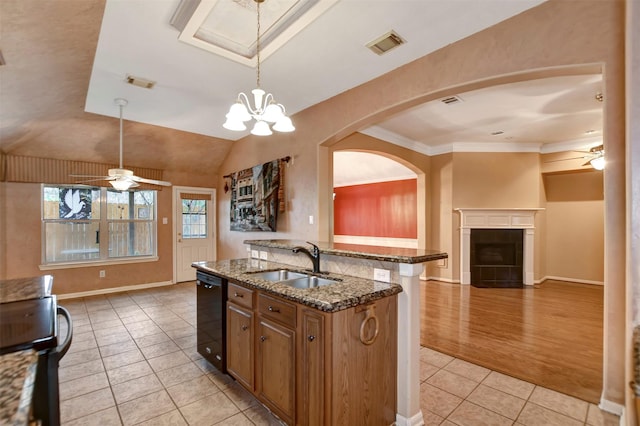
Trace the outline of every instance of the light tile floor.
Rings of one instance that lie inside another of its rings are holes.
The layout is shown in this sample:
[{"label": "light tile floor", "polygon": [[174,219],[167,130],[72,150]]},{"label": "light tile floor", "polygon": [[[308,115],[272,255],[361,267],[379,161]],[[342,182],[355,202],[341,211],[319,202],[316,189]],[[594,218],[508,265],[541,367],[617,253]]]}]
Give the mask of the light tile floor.
[{"label": "light tile floor", "polygon": [[[219,373],[196,353],[195,286],[193,282],[173,286],[78,299],[59,301],[71,312],[74,325],[73,344],[60,364],[61,421],[64,426],[91,425],[274,425],[281,424],[255,398],[227,376]],[[595,405],[513,378],[423,347],[421,351],[421,405],[426,425],[613,425],[618,424],[618,417],[600,411]]]}]

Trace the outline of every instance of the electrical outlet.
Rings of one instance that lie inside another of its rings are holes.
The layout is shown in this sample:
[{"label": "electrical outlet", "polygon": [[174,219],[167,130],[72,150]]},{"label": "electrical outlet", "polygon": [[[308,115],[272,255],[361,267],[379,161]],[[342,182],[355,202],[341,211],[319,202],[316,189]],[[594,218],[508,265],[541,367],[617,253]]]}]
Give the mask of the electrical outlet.
[{"label": "electrical outlet", "polygon": [[311,215],[309,217],[309,224],[312,225],[314,224],[314,217],[315,216]]},{"label": "electrical outlet", "polygon": [[102,278],[106,277],[106,271],[104,270],[100,270],[99,273],[99,277]]},{"label": "electrical outlet", "polygon": [[268,260],[267,251],[260,251],[259,257],[260,255],[260,260],[266,260],[264,261]]},{"label": "electrical outlet", "polygon": [[374,280],[383,282],[390,283],[390,270],[374,268]]}]

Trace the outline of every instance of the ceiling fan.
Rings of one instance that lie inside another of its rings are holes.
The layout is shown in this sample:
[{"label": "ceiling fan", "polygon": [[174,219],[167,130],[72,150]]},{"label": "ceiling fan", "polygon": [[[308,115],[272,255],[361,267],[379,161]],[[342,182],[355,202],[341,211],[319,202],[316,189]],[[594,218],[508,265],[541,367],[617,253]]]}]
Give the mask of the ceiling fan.
[{"label": "ceiling fan", "polygon": [[170,182],[140,177],[133,174],[133,171],[123,168],[123,109],[128,103],[127,99],[119,98],[115,98],[115,104],[119,106],[119,118],[120,122],[119,141],[119,168],[108,169],[108,176],[78,175],[71,175],[72,177],[89,178],[97,178],[90,181],[101,180],[109,181],[114,188],[119,191],[125,191],[131,188],[138,187],[140,183],[144,183],[162,186],[172,186]]},{"label": "ceiling fan", "polygon": [[587,161],[581,166],[591,165],[594,169],[599,170],[603,170],[605,165],[604,148],[603,144],[596,146],[589,149],[589,151],[574,151],[579,152],[587,154],[579,157],[574,157],[548,161],[549,162],[565,161],[579,159],[584,159]]}]

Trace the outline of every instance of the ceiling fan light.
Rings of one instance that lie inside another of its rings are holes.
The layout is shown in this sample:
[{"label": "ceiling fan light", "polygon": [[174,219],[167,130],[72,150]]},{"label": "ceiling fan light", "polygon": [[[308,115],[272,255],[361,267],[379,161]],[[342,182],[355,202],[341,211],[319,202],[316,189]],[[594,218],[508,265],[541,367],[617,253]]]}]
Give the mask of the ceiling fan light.
[{"label": "ceiling fan light", "polygon": [[251,134],[258,136],[268,136],[272,134],[272,132],[268,124],[264,121],[257,121],[251,131]]},{"label": "ceiling fan light", "polygon": [[293,132],[295,129],[290,118],[286,116],[282,116],[276,123],[273,127],[273,129],[279,132]]},{"label": "ceiling fan light", "polygon": [[590,160],[590,163],[593,168],[597,170],[603,170],[605,166],[605,158],[602,156]]},{"label": "ceiling fan light", "polygon": [[223,125],[223,127],[229,130],[236,131],[242,131],[246,130],[246,127],[244,123],[240,120],[236,120],[231,118],[227,118],[227,119]]},{"label": "ceiling fan light", "polygon": [[251,120],[251,116],[248,111],[246,107],[242,102],[238,101],[231,106],[226,116],[228,120],[244,122]]},{"label": "ceiling fan light", "polygon": [[110,183],[114,188],[115,189],[119,191],[126,191],[132,187],[136,183],[132,181],[127,179],[117,179],[115,180],[111,180]]}]

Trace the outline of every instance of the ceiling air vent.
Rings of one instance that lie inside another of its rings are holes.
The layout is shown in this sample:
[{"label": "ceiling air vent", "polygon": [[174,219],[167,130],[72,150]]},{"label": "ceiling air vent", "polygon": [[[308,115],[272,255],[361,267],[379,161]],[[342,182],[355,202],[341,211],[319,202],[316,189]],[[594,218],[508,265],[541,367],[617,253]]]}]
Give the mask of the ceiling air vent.
[{"label": "ceiling air vent", "polygon": [[442,101],[441,102],[447,105],[455,104],[458,103],[462,102],[462,99],[460,97],[456,96],[451,96],[440,100]]},{"label": "ceiling air vent", "polygon": [[151,89],[155,86],[156,82],[146,79],[129,75],[128,74],[125,80],[128,84],[129,84],[147,89]]},{"label": "ceiling air vent", "polygon": [[389,32],[369,43],[366,46],[375,53],[379,55],[383,54],[396,47],[400,45],[405,43],[406,41],[399,36],[394,30]]}]

